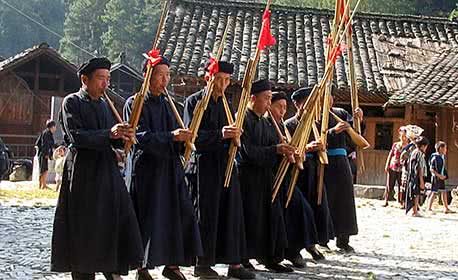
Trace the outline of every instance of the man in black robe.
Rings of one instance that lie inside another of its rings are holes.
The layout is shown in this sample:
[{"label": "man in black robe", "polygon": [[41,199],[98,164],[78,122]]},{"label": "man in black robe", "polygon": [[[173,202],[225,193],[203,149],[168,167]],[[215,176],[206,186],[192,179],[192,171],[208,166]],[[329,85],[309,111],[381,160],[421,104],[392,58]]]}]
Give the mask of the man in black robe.
[{"label": "man in black robe", "polygon": [[270,123],[264,116],[270,105],[272,92],[270,82],[266,80],[260,80],[252,84],[251,97],[249,106],[244,123],[243,132],[241,139],[242,145],[239,156],[238,164],[240,175],[247,242],[247,258],[243,263],[246,268],[253,267],[247,259],[253,258],[261,260],[265,267],[277,272],[292,272],[291,268],[279,264],[284,258],[284,251],[287,247],[287,239],[282,206],[279,199],[272,203],[272,188],[278,159],[278,155],[292,155],[295,151],[294,147],[287,144],[278,144],[278,139]]},{"label": "man in black robe", "polygon": [[[304,248],[308,249],[314,246],[317,242],[317,233],[312,208],[298,188],[294,188],[290,203],[287,208],[284,208],[284,213],[286,228],[288,243],[288,247],[285,253],[285,257],[297,268],[304,268],[306,264],[300,252]],[[289,133],[283,122],[283,118],[286,113],[287,105],[287,97],[285,93],[281,92],[273,92],[270,109],[273,119],[269,118],[271,122],[276,122],[279,130],[274,132],[278,137],[277,143],[280,143],[280,137],[286,138]],[[289,185],[291,179],[288,172],[285,178],[279,198],[283,207],[285,207],[288,195]],[[271,128],[277,130],[274,126]]]},{"label": "man in black robe", "polygon": [[133,130],[126,124],[117,124],[110,108],[103,96],[109,84],[111,62],[105,58],[94,58],[81,66],[78,72],[82,85],[80,91],[67,96],[63,102],[60,118],[69,150],[64,168],[63,179],[55,216],[52,243],[51,270],[58,272],[72,272],[73,279],[88,280],[95,278],[95,272],[104,272],[106,279],[120,279],[119,274],[127,275],[129,267],[140,267],[143,253],[140,233],[132,203],[118,168],[117,159],[114,148],[123,146],[123,142],[133,138]]},{"label": "man in black robe", "polygon": [[[336,238],[336,246],[346,252],[353,252],[354,250],[349,244],[350,236],[358,234],[354,192],[353,179],[349,162],[347,155],[347,149],[352,143],[348,135],[345,131],[350,127],[353,121],[353,117],[345,110],[341,108],[333,107],[333,98],[331,95],[331,111],[341,118],[345,122],[337,122],[335,118],[329,115],[329,127],[327,139],[327,150],[329,163],[325,168],[324,182],[325,182],[328,201]],[[362,121],[363,113],[361,109],[357,108],[353,114]]]},{"label": "man in black robe", "polygon": [[54,140],[53,135],[56,130],[56,123],[52,120],[48,120],[46,123],[46,129],[41,132],[35,143],[37,149],[37,153],[39,169],[39,189],[47,189],[46,182],[48,171],[48,160],[52,159],[54,144]]},{"label": "man in black robe", "polygon": [[[230,77],[233,72],[233,64],[219,60],[217,64],[218,72],[214,74],[213,91],[207,108],[203,116],[195,143],[196,147],[187,170],[187,176],[190,182],[200,230],[204,252],[203,256],[197,258],[197,264],[194,270],[194,276],[202,278],[217,278],[219,274],[210,267],[218,263],[229,264],[228,278],[254,279],[256,275],[240,266],[241,259],[245,252],[246,244],[241,193],[237,169],[234,167],[230,186],[226,189],[224,185],[229,145],[234,138],[240,137],[242,131],[233,125],[229,124],[223,102],[223,96],[230,83]],[[187,128],[191,123],[197,103],[208,93],[208,86],[202,90],[188,97],[186,101],[184,112],[184,121]]]},{"label": "man in black robe", "polygon": [[[193,135],[190,130],[181,128],[165,94],[170,78],[169,63],[166,58],[160,56],[146,63],[152,63],[153,70],[148,91],[145,98],[136,136],[138,143],[135,147],[131,193],[138,219],[144,247],[143,269],[138,271],[138,279],[152,279],[147,270],[164,264],[163,276],[170,279],[186,279],[180,271],[179,266],[188,266],[192,264],[196,256],[202,255],[202,246],[198,227],[194,214],[192,202],[185,183],[183,164],[180,157],[184,149],[184,142],[189,141]],[[131,96],[126,102],[124,110],[125,116],[129,118],[135,96]]]},{"label": "man in black robe", "polygon": [[[334,239],[334,231],[331,217],[328,206],[327,196],[325,191],[323,192],[321,205],[317,204],[318,196],[317,188],[318,182],[318,171],[319,161],[317,152],[323,148],[322,142],[314,140],[313,134],[311,134],[310,139],[311,141],[307,144],[304,164],[304,169],[300,171],[296,186],[301,191],[313,210],[315,223],[317,231],[317,235],[319,244],[327,244],[329,240]],[[300,115],[300,109],[303,105],[310,94],[313,88],[300,88],[291,95],[296,111],[295,115],[286,121],[286,125],[292,135],[294,133],[299,123]],[[324,259],[323,254],[317,250],[315,245],[306,248],[307,252],[311,255],[314,260],[319,260]]]}]

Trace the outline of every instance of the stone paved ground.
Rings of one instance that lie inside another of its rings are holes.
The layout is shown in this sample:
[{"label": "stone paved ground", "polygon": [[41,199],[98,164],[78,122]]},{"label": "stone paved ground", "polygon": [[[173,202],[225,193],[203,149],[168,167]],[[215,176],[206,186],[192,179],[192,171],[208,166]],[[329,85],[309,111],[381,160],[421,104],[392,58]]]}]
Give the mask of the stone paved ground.
[{"label": "stone paved ground", "polygon": [[[360,234],[352,239],[352,244],[356,249],[356,253],[349,255],[333,252],[326,254],[327,260],[319,263],[313,262],[307,254],[303,254],[307,260],[307,268],[291,274],[275,274],[262,271],[262,266],[257,266],[260,270],[257,274],[257,279],[438,279],[458,279],[458,214],[447,215],[439,213],[439,209],[434,213],[426,213],[424,217],[416,218],[405,216],[401,210],[395,207],[381,208],[381,202],[376,200],[358,199],[357,204]],[[50,206],[44,206],[44,202],[40,200],[39,207],[10,206],[16,202],[0,201],[0,279],[46,279],[51,280],[60,279],[69,280],[69,276],[65,274],[54,274],[49,272],[50,242],[55,201],[49,201]],[[161,279],[160,269],[150,271],[157,279]],[[188,279],[193,279],[190,269],[184,269]],[[226,270],[225,266],[218,266],[216,270],[225,274]],[[131,280],[136,278],[132,274],[124,278]],[[335,244],[331,242],[331,248],[335,248]],[[104,279],[99,275],[97,279]]]}]

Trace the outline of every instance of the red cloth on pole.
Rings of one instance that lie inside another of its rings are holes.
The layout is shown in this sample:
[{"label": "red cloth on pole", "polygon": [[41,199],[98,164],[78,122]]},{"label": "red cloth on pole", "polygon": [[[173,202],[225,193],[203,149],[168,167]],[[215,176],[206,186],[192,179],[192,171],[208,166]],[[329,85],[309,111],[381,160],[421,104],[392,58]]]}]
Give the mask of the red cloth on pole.
[{"label": "red cloth on pole", "polygon": [[276,44],[276,39],[272,36],[270,26],[270,18],[271,12],[270,10],[266,10],[263,15],[263,20],[262,29],[260,35],[260,39],[258,47],[261,51],[262,50],[267,46],[271,46]]}]

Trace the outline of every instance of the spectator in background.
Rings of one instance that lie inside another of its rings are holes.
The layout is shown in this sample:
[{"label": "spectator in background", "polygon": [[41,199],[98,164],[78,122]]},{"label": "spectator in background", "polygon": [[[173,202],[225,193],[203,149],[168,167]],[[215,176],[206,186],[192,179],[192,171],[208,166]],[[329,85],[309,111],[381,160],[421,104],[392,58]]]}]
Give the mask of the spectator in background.
[{"label": "spectator in background", "polygon": [[66,151],[66,147],[62,145],[55,149],[55,150],[53,154],[53,159],[55,160],[55,164],[54,168],[56,175],[55,179],[56,183],[56,192],[58,192],[62,183],[62,178],[64,167]]},{"label": "spectator in background", "polygon": [[8,148],[3,142],[1,138],[0,139],[0,183],[3,178],[3,177],[7,175],[11,168],[10,160],[11,156],[11,154]]},{"label": "spectator in background", "polygon": [[40,174],[39,181],[39,189],[44,189],[48,188],[46,184],[46,180],[48,172],[48,161],[53,155],[54,140],[53,135],[56,130],[56,123],[52,120],[48,120],[46,123],[46,129],[42,131],[35,143],[35,146],[37,150],[37,155],[39,163],[39,170]]},{"label": "spectator in background", "polygon": [[442,197],[442,201],[444,206],[444,213],[454,213],[449,208],[448,202],[447,191],[445,187],[445,180],[448,179],[448,174],[446,168],[446,163],[445,159],[447,151],[447,146],[445,142],[440,141],[435,144],[436,153],[433,153],[430,159],[431,183],[431,192],[429,197],[428,206],[428,210],[432,212],[432,205],[435,199],[436,193],[440,192]]},{"label": "spectator in background", "polygon": [[388,156],[385,167],[385,171],[387,175],[387,179],[385,192],[384,196],[385,198],[385,202],[384,207],[388,206],[388,201],[393,190],[395,185],[397,184],[398,190],[398,195],[397,200],[402,206],[403,204],[404,193],[401,189],[401,179],[402,169],[401,158],[401,154],[404,148],[409,144],[409,140],[406,135],[406,131],[404,127],[401,127],[398,132],[399,132],[399,141],[394,143]]},{"label": "spectator in background", "polygon": [[418,213],[419,203],[419,199],[421,191],[425,189],[425,179],[427,172],[427,165],[425,157],[425,153],[427,148],[429,144],[429,140],[426,137],[420,136],[415,140],[415,149],[411,152],[410,157],[408,163],[407,173],[408,179],[407,178],[406,199],[406,214],[412,209],[412,216],[417,217],[421,215]]}]

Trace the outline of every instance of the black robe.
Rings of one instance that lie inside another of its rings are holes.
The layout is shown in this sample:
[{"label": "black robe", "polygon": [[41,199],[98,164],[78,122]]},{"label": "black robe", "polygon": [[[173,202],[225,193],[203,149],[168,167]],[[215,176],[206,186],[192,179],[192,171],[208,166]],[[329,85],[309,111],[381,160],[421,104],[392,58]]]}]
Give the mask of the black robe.
[{"label": "black robe", "polygon": [[[224,188],[225,175],[230,139],[222,140],[222,127],[228,125],[228,123],[222,99],[218,98],[216,102],[211,98],[202,120],[195,143],[196,151],[192,156],[191,163],[187,169],[187,175],[191,187],[201,235],[204,252],[203,258],[199,260],[199,264],[213,265],[217,263],[239,264],[246,248],[242,200],[237,169],[235,165],[229,188]],[[186,101],[184,112],[184,121],[186,126],[190,125],[197,102],[204,96],[206,91],[202,90],[190,96]]]},{"label": "black robe", "polygon": [[107,103],[103,99],[95,100],[90,99],[87,92],[81,91],[68,95],[63,102],[61,114],[62,126],[70,147],[70,151],[65,164],[61,189],[55,215],[52,243],[51,270],[58,272],[66,272],[73,271],[83,273],[103,272],[127,274],[129,265],[137,268],[141,263],[143,252],[140,234],[132,203],[120,173],[112,147],[122,147],[122,141],[115,141],[110,139],[110,128],[116,123]]},{"label": "black robe", "polygon": [[[299,189],[295,187],[288,207],[285,208],[287,200],[289,187],[291,176],[292,164],[288,171],[283,182],[278,198],[281,202],[283,209],[288,243],[288,247],[285,254],[287,258],[294,258],[299,254],[302,249],[311,247],[318,242],[316,224],[315,226],[314,215],[312,208]],[[278,166],[283,157],[279,155],[277,165],[274,169],[275,175],[278,170]],[[277,137],[277,144],[280,143],[280,140],[274,126],[272,124],[271,128]],[[278,125],[283,135],[285,135],[284,126]],[[268,121],[272,122],[273,121],[270,117]]]},{"label": "black robe", "polygon": [[242,193],[247,243],[247,258],[273,258],[281,261],[284,255],[284,251],[287,247],[287,239],[282,206],[278,198],[272,205],[272,190],[278,157],[276,153],[277,138],[270,122],[265,117],[259,117],[252,111],[248,109],[244,124],[244,131],[242,135],[242,146],[239,155],[238,163]]},{"label": "black robe", "polygon": [[[317,190],[318,180],[318,174],[319,160],[316,152],[307,154],[307,158],[304,162],[304,169],[300,171],[296,186],[301,192],[313,210],[315,223],[317,231],[318,244],[325,244],[335,237],[333,225],[328,205],[328,202],[324,183],[323,190],[322,201],[321,205],[317,205],[318,194]],[[295,131],[299,122],[296,116],[294,116],[284,122],[292,135]]]},{"label": "black robe", "polygon": [[43,130],[37,139],[34,145],[38,148],[37,153],[39,164],[40,175],[47,171],[48,171],[48,159],[52,159],[54,144],[54,140],[52,132],[47,128],[48,129]]},{"label": "black robe", "polygon": [[[326,190],[328,198],[329,207],[334,227],[335,233],[337,237],[342,236],[356,235],[358,232],[354,192],[353,180],[348,157],[343,155],[329,156],[329,163],[325,168],[324,181],[326,185]],[[351,144],[347,133],[343,132],[339,134],[335,134],[333,127],[338,123],[330,114],[327,142],[328,155],[331,149],[343,149],[347,150]],[[344,109],[333,107],[332,111],[343,120],[352,124],[352,116]]]},{"label": "black robe", "polygon": [[[202,252],[201,240],[193,209],[192,202],[185,183],[183,166],[179,156],[183,149],[183,142],[173,142],[172,131],[180,127],[164,95],[158,96],[146,95],[136,136],[139,144],[135,147],[135,155],[131,194],[139,222],[145,253],[144,266],[151,268],[161,265],[190,265]],[[133,96],[126,101],[125,111],[130,112],[133,101]]]},{"label": "black robe", "polygon": [[427,164],[425,159],[425,155],[420,149],[416,149],[411,152],[408,163],[408,167],[407,171],[408,177],[406,192],[406,210],[405,208],[406,215],[414,206],[415,198],[421,194],[421,190],[420,171],[423,175],[423,179],[426,183],[427,168]]}]

